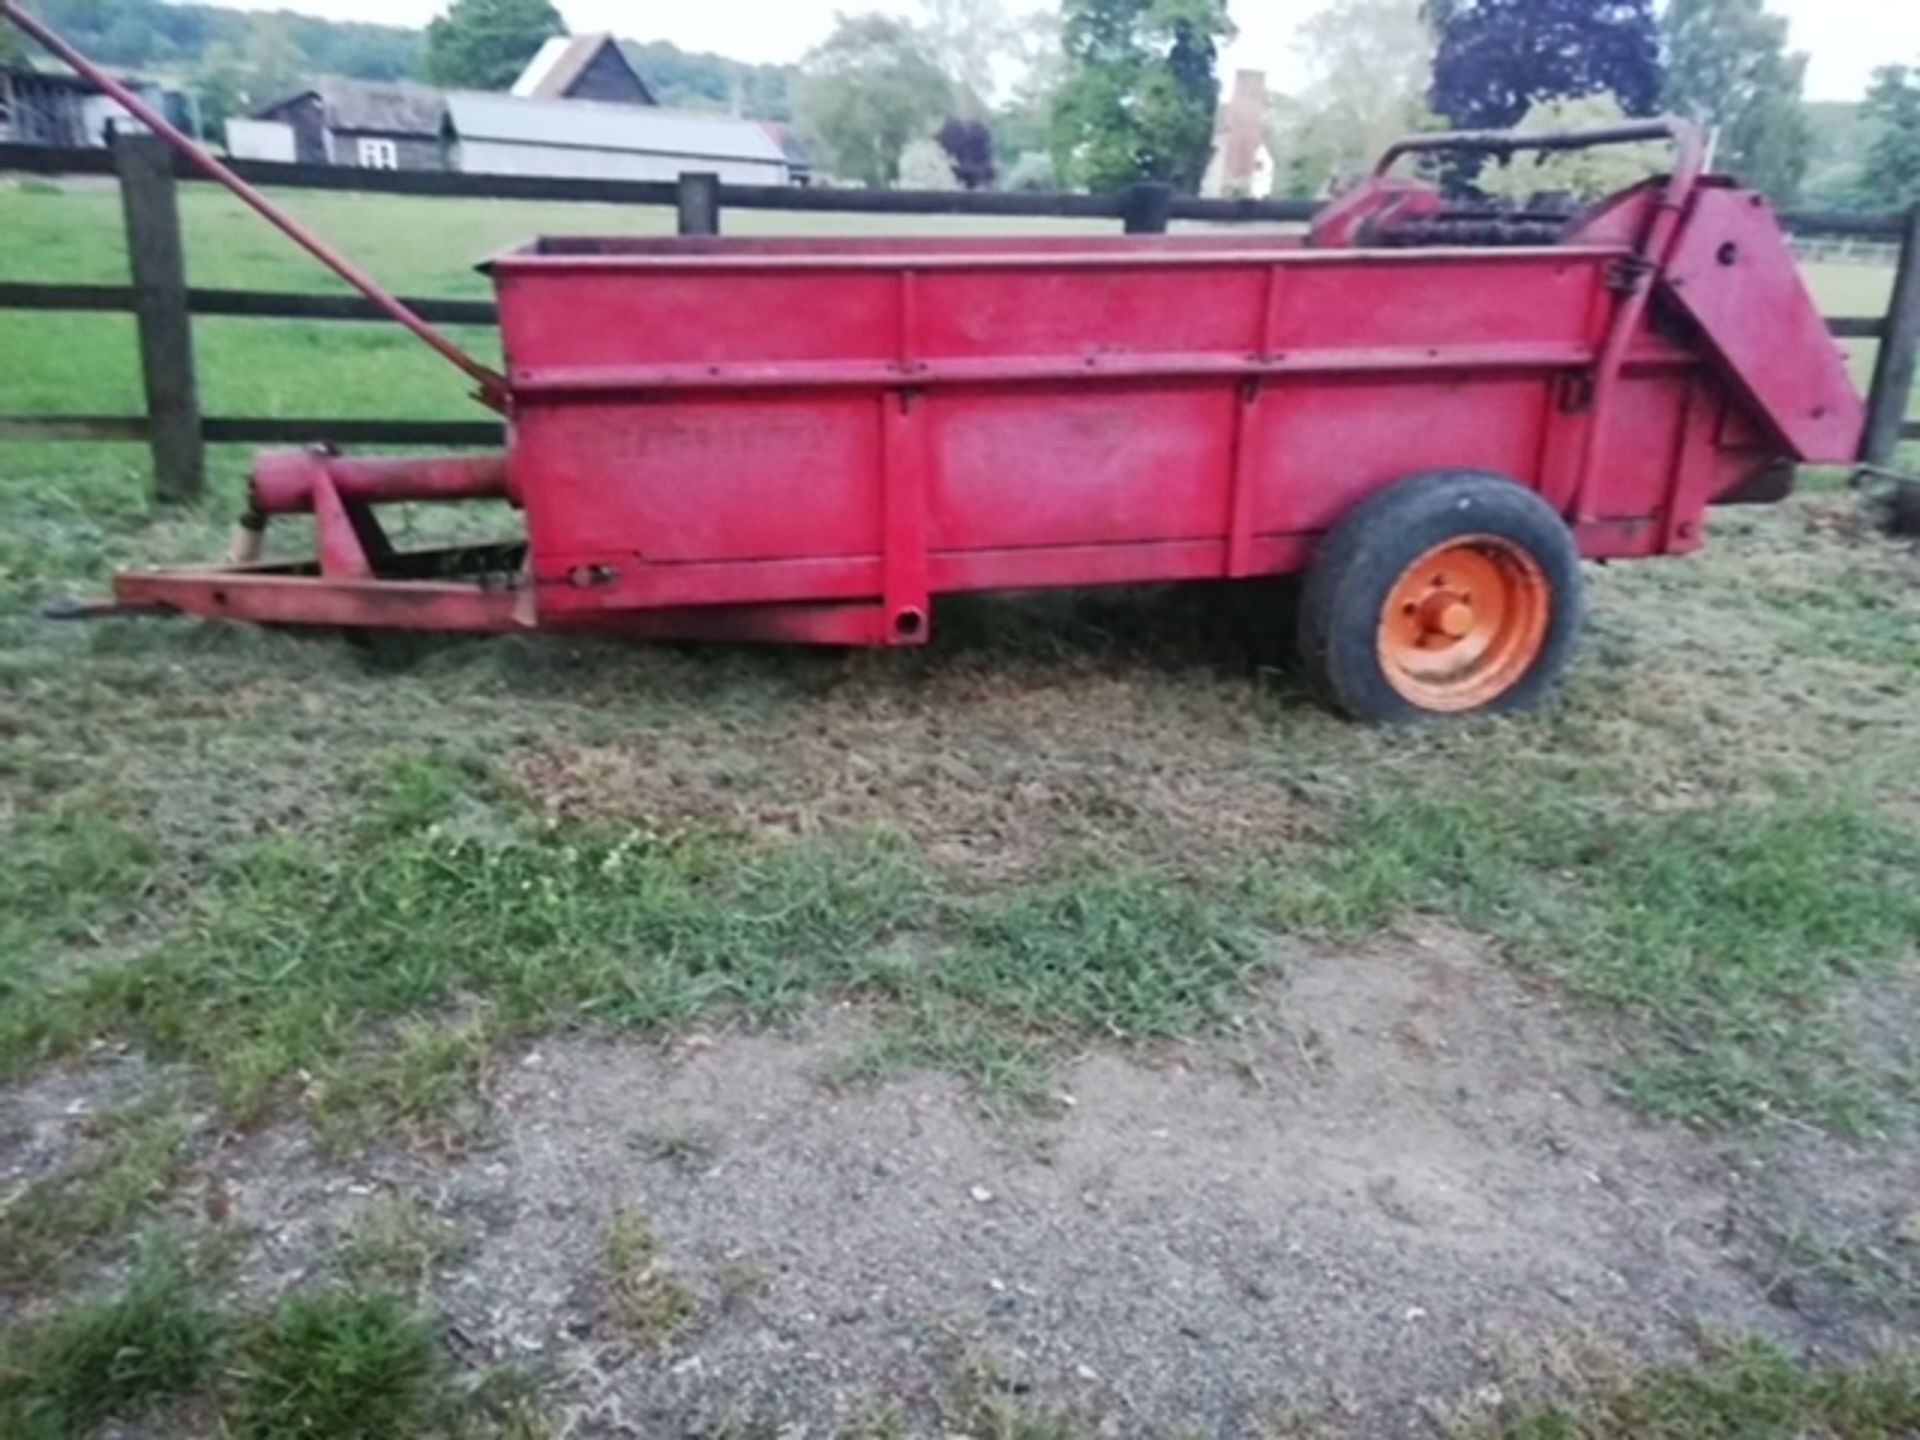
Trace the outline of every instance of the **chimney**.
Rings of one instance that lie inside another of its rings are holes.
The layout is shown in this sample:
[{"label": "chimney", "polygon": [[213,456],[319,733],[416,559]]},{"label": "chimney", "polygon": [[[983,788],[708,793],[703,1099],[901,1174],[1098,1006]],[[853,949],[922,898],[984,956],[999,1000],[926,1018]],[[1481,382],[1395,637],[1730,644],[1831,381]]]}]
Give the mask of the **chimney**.
[{"label": "chimney", "polygon": [[1243,194],[1248,192],[1253,181],[1258,154],[1265,141],[1268,94],[1264,71],[1241,68],[1236,72],[1231,99],[1227,107],[1223,182],[1228,193]]}]

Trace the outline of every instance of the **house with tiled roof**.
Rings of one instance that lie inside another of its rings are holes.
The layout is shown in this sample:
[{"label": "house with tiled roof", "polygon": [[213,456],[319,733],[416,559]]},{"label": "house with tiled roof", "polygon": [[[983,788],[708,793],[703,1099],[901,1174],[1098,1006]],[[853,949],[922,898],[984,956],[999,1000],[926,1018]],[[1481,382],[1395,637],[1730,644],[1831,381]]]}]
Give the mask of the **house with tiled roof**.
[{"label": "house with tiled roof", "polygon": [[610,34],[553,37],[546,42],[511,89],[514,97],[542,101],[579,100],[650,106],[658,102],[619,42]]}]

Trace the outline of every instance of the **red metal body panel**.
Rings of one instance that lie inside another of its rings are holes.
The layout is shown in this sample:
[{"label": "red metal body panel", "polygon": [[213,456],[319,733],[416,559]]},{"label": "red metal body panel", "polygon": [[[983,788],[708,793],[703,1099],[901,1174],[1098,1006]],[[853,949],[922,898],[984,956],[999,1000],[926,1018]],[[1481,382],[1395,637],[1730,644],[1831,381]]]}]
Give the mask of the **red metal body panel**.
[{"label": "red metal body panel", "polygon": [[[255,491],[261,511],[312,510],[321,535],[318,567],[130,578],[120,598],[288,622],[499,629],[546,623],[655,635],[915,645],[928,638],[933,599],[955,591],[1250,576],[1303,568],[1319,536],[1377,488],[1435,468],[1491,470],[1537,490],[1568,519],[1583,553],[1598,558],[1685,552],[1701,544],[1704,508],[1771,464],[1849,451],[1861,408],[1769,214],[1745,193],[1681,176],[1632,191],[1569,224],[1559,245],[1396,248],[1393,217],[1433,226],[1446,218],[1420,188],[1384,181],[1330,213],[1314,240],[1241,234],[1120,239],[552,240],[493,262],[508,360],[513,439],[503,472],[498,462],[357,462],[310,456],[265,461]],[[527,547],[484,580],[390,575],[372,509],[384,500],[507,497],[526,511]]]},{"label": "red metal body panel", "polygon": [[1808,355],[1837,354],[1824,319],[1801,283],[1793,255],[1779,240],[1779,226],[1762,196],[1729,189],[1708,188],[1697,195],[1683,235],[1662,278],[1663,292],[1697,324],[1720,364],[1755,412],[1801,460],[1844,465],[1856,459],[1866,410],[1842,363],[1808,364]]},{"label": "red metal body panel", "polygon": [[903,584],[887,498],[915,490],[927,591],[1256,573],[1277,563],[1254,543],[1317,533],[1371,487],[1438,465],[1476,466],[1528,478],[1536,466],[1550,382],[1593,361],[1596,297],[1616,250],[1374,252],[1194,245],[1031,254],[1017,242],[930,251],[917,242],[868,243],[857,255],[763,244],[749,255],[515,255],[495,264],[516,397],[515,489],[526,499],[539,613],[552,620],[648,606],[872,598],[888,570]]}]

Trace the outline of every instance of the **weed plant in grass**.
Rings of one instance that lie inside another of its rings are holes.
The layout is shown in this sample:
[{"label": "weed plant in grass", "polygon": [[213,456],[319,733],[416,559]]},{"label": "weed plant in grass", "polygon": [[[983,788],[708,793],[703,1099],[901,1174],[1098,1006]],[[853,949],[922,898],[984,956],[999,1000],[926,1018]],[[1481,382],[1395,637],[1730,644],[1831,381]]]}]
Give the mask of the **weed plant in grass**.
[{"label": "weed plant in grass", "polygon": [[700,1304],[692,1291],[675,1275],[660,1252],[658,1241],[645,1215],[623,1207],[614,1214],[608,1226],[604,1246],[605,1283],[612,1316],[621,1331],[644,1346],[665,1345],[696,1320]]},{"label": "weed plant in grass", "polygon": [[258,1313],[216,1304],[208,1295],[210,1280],[185,1247],[158,1235],[141,1246],[122,1289],[107,1297],[70,1299],[46,1319],[0,1327],[0,1435],[9,1440],[83,1440],[111,1421],[158,1433],[231,1436],[239,1440],[528,1440],[546,1434],[537,1377],[509,1369],[461,1374],[454,1367],[432,1319],[392,1292],[355,1288],[293,1293]]},{"label": "weed plant in grass", "polygon": [[246,1440],[386,1440],[425,1433],[435,1408],[443,1363],[432,1323],[391,1295],[346,1293],[288,1296],[239,1343],[232,1428]]},{"label": "weed plant in grass", "polygon": [[410,1195],[393,1190],[374,1197],[339,1247],[335,1262],[350,1285],[369,1293],[387,1291],[423,1298],[437,1270],[465,1251],[468,1239],[459,1228]]},{"label": "weed plant in grass", "polygon": [[157,1418],[171,1406],[206,1389],[213,1382],[222,1351],[223,1322],[207,1300],[181,1249],[158,1239],[141,1248],[125,1290],[114,1298],[76,1302],[45,1323],[0,1329],[0,1432],[14,1440],[78,1440],[106,1420],[138,1421]]}]

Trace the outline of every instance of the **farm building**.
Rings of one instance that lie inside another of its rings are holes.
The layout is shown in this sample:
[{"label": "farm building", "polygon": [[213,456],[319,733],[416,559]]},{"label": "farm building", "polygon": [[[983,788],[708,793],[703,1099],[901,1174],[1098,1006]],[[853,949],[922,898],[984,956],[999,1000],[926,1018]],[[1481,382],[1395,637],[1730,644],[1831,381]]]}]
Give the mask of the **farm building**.
[{"label": "farm building", "polygon": [[448,150],[453,166],[463,172],[598,179],[671,180],[686,172],[712,172],[729,184],[794,184],[795,170],[782,146],[763,123],[722,115],[576,100],[543,101],[472,92],[454,92],[445,97]]},{"label": "farm building", "polygon": [[792,126],[775,122],[765,122],[763,127],[780,148],[786,160],[788,169],[787,182],[804,188],[812,183],[815,163],[811,149]]},{"label": "farm building", "polygon": [[[64,70],[44,70],[23,64],[0,64],[0,142],[72,148],[99,148],[108,144],[114,131],[142,129],[117,102],[98,92],[88,81]],[[186,107],[181,97],[147,81],[126,77],[124,82],[178,124],[187,122]]]},{"label": "farm building", "polygon": [[228,122],[228,146],[235,157],[317,165],[338,165],[372,169],[441,170],[448,168],[443,145],[444,97],[435,89],[399,83],[377,83],[328,79],[303,92],[258,109],[249,117]]},{"label": "farm building", "polygon": [[513,97],[537,100],[584,100],[647,106],[658,104],[655,97],[618,42],[609,34],[556,37],[548,40],[512,87]]},{"label": "farm building", "polygon": [[440,91],[413,85],[328,80],[227,123],[229,151],[237,158],[317,165],[591,179],[671,180],[686,172],[711,172],[734,184],[807,184],[812,162],[803,145],[784,128],[727,115],[662,109],[615,39],[601,35],[555,39],[542,49],[509,94]]}]

